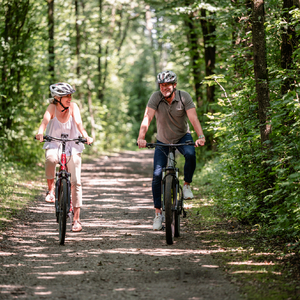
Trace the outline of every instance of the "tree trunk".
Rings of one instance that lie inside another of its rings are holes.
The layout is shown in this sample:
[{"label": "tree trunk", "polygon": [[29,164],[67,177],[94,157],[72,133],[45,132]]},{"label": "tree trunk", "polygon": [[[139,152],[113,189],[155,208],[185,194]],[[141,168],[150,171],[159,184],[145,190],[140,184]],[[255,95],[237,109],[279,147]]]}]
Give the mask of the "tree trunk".
[{"label": "tree trunk", "polygon": [[[216,28],[215,27],[214,21],[208,18],[214,16],[211,13],[208,17],[205,9],[201,9],[201,24],[203,35],[204,43],[205,65],[205,72],[206,76],[210,76],[214,74],[215,64],[216,53],[215,38],[216,38],[215,33]],[[208,84],[206,88],[207,92],[207,102],[209,103],[213,103],[214,101],[215,91],[215,87],[214,85],[210,86]]]},{"label": "tree trunk", "polygon": [[254,58],[254,69],[256,85],[256,89],[258,106],[258,114],[260,126],[261,142],[264,148],[266,140],[269,140],[269,134],[271,129],[269,124],[267,124],[268,120],[268,112],[270,105],[269,95],[267,66],[266,55],[265,31],[264,26],[264,0],[253,0],[252,7],[253,16],[252,17],[253,22],[252,29],[253,48]]},{"label": "tree trunk", "polygon": [[102,16],[103,4],[102,0],[99,0],[99,29],[100,37],[99,35],[98,53],[98,98],[101,104],[103,101],[103,97],[102,88],[102,67],[101,63],[102,53],[102,47],[101,43],[102,35],[103,30],[102,29],[103,24],[102,20]]},{"label": "tree trunk", "polygon": [[76,56],[77,60],[76,67],[76,73],[79,78],[80,72],[80,36],[79,19],[79,15],[78,0],[75,0],[75,10],[76,22],[75,26],[76,32]]},{"label": "tree trunk", "polygon": [[[145,8],[146,10],[145,16],[146,20],[146,29],[148,30],[151,47],[152,56],[153,60],[153,67],[154,77],[155,79],[158,73],[157,70],[157,62],[155,53],[153,37],[152,34],[153,24],[151,20],[151,15],[150,6],[148,5],[147,4]],[[159,85],[157,82],[157,89],[159,89]],[[162,71],[164,70],[159,70]]]},{"label": "tree trunk", "polygon": [[47,0],[48,2],[48,27],[49,43],[48,48],[49,62],[49,66],[48,68],[50,76],[50,84],[53,84],[55,81],[55,59],[54,40],[54,0]]},{"label": "tree trunk", "polygon": [[197,104],[199,108],[203,106],[203,97],[201,87],[202,76],[201,73],[201,67],[200,63],[201,59],[199,49],[198,42],[197,27],[194,20],[194,16],[193,14],[189,14],[185,21],[185,23],[188,29],[187,35],[188,43],[192,66],[192,72],[194,81],[194,85],[195,93]]},{"label": "tree trunk", "polygon": [[88,89],[88,109],[90,117],[91,123],[91,134],[93,139],[95,140],[95,135],[96,137],[95,130],[95,122],[93,110],[92,103],[91,81],[89,72],[87,73],[88,77],[87,83]]},{"label": "tree trunk", "polygon": [[[285,22],[285,26],[283,26],[282,31],[281,57],[281,67],[288,72],[293,68],[293,52],[297,47],[299,43],[296,32],[295,25],[290,25],[291,19],[291,15],[290,17],[289,11],[294,7],[299,7],[299,0],[283,0],[283,17]],[[293,84],[293,79],[287,73],[282,85],[281,88],[281,94],[283,95],[287,93],[291,88],[292,82]]]}]

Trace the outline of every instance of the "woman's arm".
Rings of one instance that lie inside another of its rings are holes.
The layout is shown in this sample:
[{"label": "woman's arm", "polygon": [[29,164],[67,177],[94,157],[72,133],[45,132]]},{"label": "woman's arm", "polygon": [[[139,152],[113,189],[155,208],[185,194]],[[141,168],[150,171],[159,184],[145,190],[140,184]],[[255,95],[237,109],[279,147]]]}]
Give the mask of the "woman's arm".
[{"label": "woman's arm", "polygon": [[93,142],[93,138],[89,137],[86,131],[83,127],[80,111],[78,105],[76,103],[72,103],[72,114],[76,125],[79,131],[86,140],[87,138],[87,143],[90,144]]},{"label": "woman's arm", "polygon": [[47,109],[43,117],[42,123],[41,124],[38,130],[36,137],[37,140],[40,140],[40,142],[43,142],[43,135],[46,128],[49,122],[53,116],[54,111],[55,107],[55,105],[54,104],[50,104],[47,108]]}]

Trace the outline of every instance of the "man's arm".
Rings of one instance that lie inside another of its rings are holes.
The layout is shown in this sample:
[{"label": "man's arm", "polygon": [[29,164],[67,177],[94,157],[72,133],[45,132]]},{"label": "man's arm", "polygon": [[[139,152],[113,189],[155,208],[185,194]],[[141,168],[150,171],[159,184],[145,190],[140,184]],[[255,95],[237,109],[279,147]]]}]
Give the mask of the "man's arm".
[{"label": "man's arm", "polygon": [[147,143],[145,139],[145,137],[151,122],[155,114],[155,110],[147,106],[145,112],[143,120],[140,127],[139,135],[137,141],[139,148],[145,148]]},{"label": "man's arm", "polygon": [[[196,132],[197,136],[198,137],[202,135],[204,136],[202,128],[200,122],[198,118],[197,113],[195,108],[192,108],[186,111],[186,112],[189,119],[193,127]],[[195,143],[196,146],[204,146],[205,142],[205,137],[204,137],[199,139],[197,139]]]}]

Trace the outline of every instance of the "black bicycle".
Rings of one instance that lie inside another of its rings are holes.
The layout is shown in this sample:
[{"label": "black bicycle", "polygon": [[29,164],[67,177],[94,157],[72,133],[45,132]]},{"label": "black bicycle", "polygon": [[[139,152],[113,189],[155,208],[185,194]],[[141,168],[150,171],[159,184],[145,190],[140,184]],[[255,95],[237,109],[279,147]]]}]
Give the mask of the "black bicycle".
[{"label": "black bicycle", "polygon": [[[183,196],[182,187],[179,183],[179,177],[178,179],[179,170],[176,166],[175,153],[177,147],[182,146],[191,145],[195,145],[193,141],[186,141],[188,142],[177,144],[148,143],[147,143],[146,147],[151,148],[160,147],[162,152],[167,156],[167,166],[163,168],[162,175],[162,208],[165,213],[165,221],[166,241],[169,245],[173,244],[174,237],[180,237],[180,215],[186,216],[183,205]],[[162,147],[168,147],[168,153],[167,155]]]},{"label": "black bicycle", "polygon": [[59,225],[59,241],[60,245],[64,245],[65,240],[67,219],[69,218],[70,222],[70,231],[72,231],[73,214],[74,214],[72,205],[71,196],[71,183],[70,179],[71,175],[68,171],[67,166],[67,158],[65,150],[67,142],[75,141],[75,143],[85,143],[88,141],[84,138],[80,137],[73,139],[68,139],[68,134],[61,133],[61,138],[58,138],[47,135],[43,137],[44,142],[58,141],[62,145],[62,149],[61,156],[59,162],[60,167],[58,172],[56,172],[55,189],[55,201],[56,215],[56,219]]}]

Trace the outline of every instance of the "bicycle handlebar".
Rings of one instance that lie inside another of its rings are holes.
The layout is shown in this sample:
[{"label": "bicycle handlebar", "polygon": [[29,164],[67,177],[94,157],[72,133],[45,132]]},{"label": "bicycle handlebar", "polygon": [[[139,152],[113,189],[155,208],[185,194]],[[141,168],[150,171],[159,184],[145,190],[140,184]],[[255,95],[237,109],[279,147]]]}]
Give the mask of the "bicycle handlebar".
[{"label": "bicycle handlebar", "polygon": [[[83,138],[79,136],[78,138],[72,139],[64,138],[66,137],[61,138],[53,137],[48,135],[44,135],[46,136],[43,136],[43,140],[45,140],[42,142],[50,142],[54,140],[54,141],[67,142],[74,141],[78,144],[79,143],[85,143],[85,144],[87,143],[87,139]],[[36,139],[36,137],[33,138]]]},{"label": "bicycle handlebar", "polygon": [[195,144],[194,142],[190,140],[191,141],[186,141],[185,143],[173,144],[151,143],[147,143],[146,146],[148,148],[155,148],[156,146],[173,147],[183,146],[190,145],[194,146]]}]

